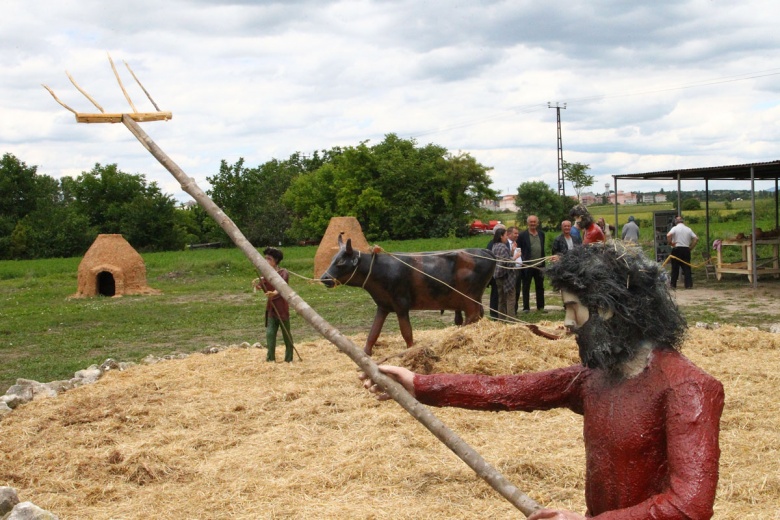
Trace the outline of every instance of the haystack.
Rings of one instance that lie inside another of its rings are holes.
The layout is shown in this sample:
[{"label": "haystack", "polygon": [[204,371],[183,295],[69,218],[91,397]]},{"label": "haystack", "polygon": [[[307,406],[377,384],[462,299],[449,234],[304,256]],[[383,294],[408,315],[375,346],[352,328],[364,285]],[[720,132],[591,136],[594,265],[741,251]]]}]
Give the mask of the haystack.
[{"label": "haystack", "polygon": [[124,238],[121,234],[100,234],[86,253],[78,267],[78,291],[73,297],[87,297],[100,295],[109,296],[116,296],[138,294],[157,294],[161,292],[151,288],[147,285],[145,264],[141,256]]},{"label": "haystack", "polygon": [[326,271],[330,264],[333,257],[338,250],[338,237],[340,233],[344,233],[342,239],[346,243],[347,239],[351,239],[353,248],[363,252],[369,252],[369,247],[358,220],[354,217],[332,217],[316,253],[314,263],[314,277],[318,278]]}]

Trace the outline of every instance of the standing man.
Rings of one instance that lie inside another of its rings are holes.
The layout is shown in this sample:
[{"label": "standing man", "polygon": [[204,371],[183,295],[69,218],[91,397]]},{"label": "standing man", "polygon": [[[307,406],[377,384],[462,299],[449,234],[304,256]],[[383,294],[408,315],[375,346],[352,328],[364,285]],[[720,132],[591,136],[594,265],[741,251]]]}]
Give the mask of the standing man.
[{"label": "standing man", "polygon": [[571,233],[572,227],[572,223],[565,219],[561,224],[561,229],[562,233],[555,238],[552,245],[552,261],[556,261],[564,254],[575,247],[581,245],[581,240],[578,235],[576,237]]},{"label": "standing man", "polygon": [[639,239],[639,228],[635,221],[634,216],[629,216],[628,221],[623,227],[621,237],[623,241],[627,241],[635,243],[638,243]]},{"label": "standing man", "polygon": [[[571,250],[546,270],[554,288],[561,290],[565,311],[564,325],[575,334],[582,364],[540,372],[500,376],[457,374],[416,374],[405,368],[383,365],[378,369],[399,382],[423,404],[495,411],[531,411],[566,408],[582,416],[585,453],[585,516],[575,512],[543,509],[532,514],[528,520],[603,518],[613,520],[684,520],[712,518],[717,486],[719,459],[719,422],[724,403],[724,387],[679,352],[687,328],[685,320],[670,296],[658,264],[648,259],[637,246],[595,244]],[[381,400],[389,398],[363,374],[364,386]]]},{"label": "standing man", "polygon": [[691,260],[691,251],[698,242],[698,237],[689,227],[685,226],[683,217],[678,215],[675,219],[675,226],[671,229],[667,235],[667,242],[672,246],[671,255],[673,256],[672,261],[671,288],[676,288],[678,278],[680,269],[682,268],[684,279],[685,289],[693,289],[692,273],[690,264]]},{"label": "standing man", "polygon": [[508,244],[510,249],[510,253],[514,253],[517,246],[517,242],[519,234],[519,229],[515,226],[511,226],[507,228],[507,234]]},{"label": "standing man", "polygon": [[573,222],[571,229],[571,235],[580,239],[580,243],[582,239],[582,238],[579,227],[578,228],[577,222]]},{"label": "standing man", "polygon": [[[545,236],[544,232],[538,229],[540,219],[535,215],[530,215],[527,219],[527,229],[518,235],[518,245],[522,252],[524,268],[521,272],[522,278],[522,288],[523,312],[530,312],[530,287],[533,280],[535,288],[536,306],[538,311],[543,311],[545,306],[544,295],[544,264]],[[515,309],[519,306],[516,302]]]}]

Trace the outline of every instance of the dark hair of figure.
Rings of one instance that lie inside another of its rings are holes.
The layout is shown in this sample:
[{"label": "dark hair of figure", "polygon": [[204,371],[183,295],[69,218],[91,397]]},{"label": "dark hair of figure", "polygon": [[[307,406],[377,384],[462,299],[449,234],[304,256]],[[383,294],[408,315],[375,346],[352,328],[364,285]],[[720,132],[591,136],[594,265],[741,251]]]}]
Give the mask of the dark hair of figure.
[{"label": "dark hair of figure", "polygon": [[265,256],[271,256],[275,261],[278,266],[283,259],[283,255],[282,251],[276,248],[272,247],[266,247],[262,254]]},{"label": "dark hair of figure", "polygon": [[626,341],[652,341],[656,348],[679,349],[687,328],[687,323],[672,298],[666,283],[665,272],[658,263],[646,257],[639,247],[617,242],[597,243],[572,249],[557,262],[546,269],[545,273],[555,290],[565,290],[575,294],[592,313],[610,309],[614,314],[611,319],[623,320],[632,337]]}]

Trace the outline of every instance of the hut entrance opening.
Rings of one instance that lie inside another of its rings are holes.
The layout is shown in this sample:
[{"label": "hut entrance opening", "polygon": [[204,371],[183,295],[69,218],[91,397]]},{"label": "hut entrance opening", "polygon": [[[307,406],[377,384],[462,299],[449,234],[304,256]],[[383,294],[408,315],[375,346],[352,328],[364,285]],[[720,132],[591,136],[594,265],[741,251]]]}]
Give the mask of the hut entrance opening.
[{"label": "hut entrance opening", "polygon": [[97,276],[97,282],[98,294],[105,296],[112,297],[115,295],[116,289],[115,284],[115,280],[113,274],[107,271],[101,271]]}]

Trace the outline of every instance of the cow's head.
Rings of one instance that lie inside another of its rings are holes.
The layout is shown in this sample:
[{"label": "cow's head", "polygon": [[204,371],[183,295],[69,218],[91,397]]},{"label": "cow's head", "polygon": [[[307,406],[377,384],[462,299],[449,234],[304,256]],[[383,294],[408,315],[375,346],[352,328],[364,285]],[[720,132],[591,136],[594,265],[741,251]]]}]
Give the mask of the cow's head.
[{"label": "cow's head", "polygon": [[334,287],[337,282],[343,282],[351,278],[357,268],[360,256],[358,251],[356,251],[352,248],[351,239],[347,240],[345,245],[342,239],[341,232],[338,237],[338,242],[339,250],[333,258],[330,265],[320,279],[323,284],[330,288]]}]

